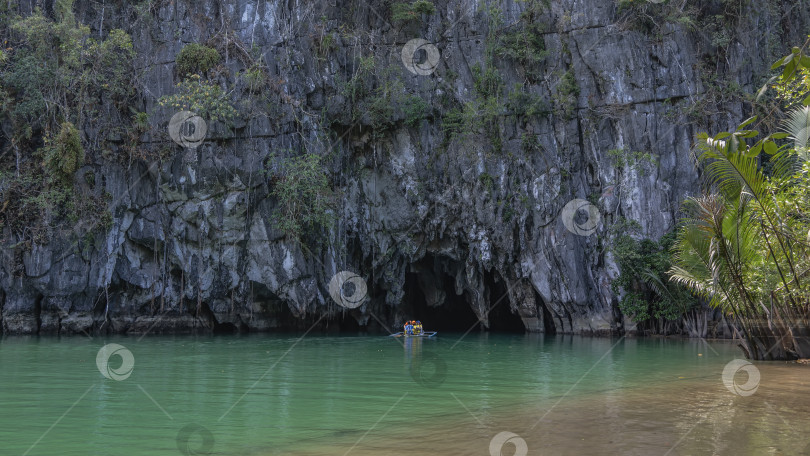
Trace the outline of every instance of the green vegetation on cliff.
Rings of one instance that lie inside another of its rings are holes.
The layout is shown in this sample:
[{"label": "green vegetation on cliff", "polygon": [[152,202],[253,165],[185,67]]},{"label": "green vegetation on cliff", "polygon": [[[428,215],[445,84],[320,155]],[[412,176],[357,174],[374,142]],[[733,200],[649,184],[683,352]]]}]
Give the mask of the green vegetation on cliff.
[{"label": "green vegetation on cliff", "polygon": [[416,0],[412,3],[399,2],[393,4],[391,8],[392,14],[392,21],[396,24],[400,24],[418,20],[421,19],[422,15],[429,15],[434,13],[436,9],[435,5],[431,1],[425,0]]},{"label": "green vegetation on cliff", "polygon": [[205,80],[198,74],[193,74],[178,83],[174,94],[163,96],[158,101],[159,105],[171,108],[175,111],[190,111],[211,121],[219,121],[228,124],[232,123],[237,114],[228,96],[220,86]]},{"label": "green vegetation on cliff", "polygon": [[[26,17],[18,17],[7,13],[0,15],[0,32],[8,45],[0,59],[0,121],[4,126],[12,154],[4,155],[3,172],[5,185],[0,188],[0,226],[10,228],[12,235],[24,242],[36,242],[50,237],[63,224],[74,224],[85,218],[92,220],[91,227],[108,227],[111,216],[105,207],[107,195],[89,182],[76,182],[75,175],[86,164],[87,144],[92,141],[80,132],[88,130],[113,132],[120,128],[120,120],[128,115],[129,105],[134,93],[131,85],[133,48],[129,34],[113,28],[103,40],[90,35],[90,27],[77,23],[70,9],[71,2],[58,2],[55,12],[56,20],[47,17],[39,10]],[[106,137],[92,139],[94,145],[103,147]]]},{"label": "green vegetation on cliff", "polygon": [[619,306],[622,313],[630,317],[639,324],[639,330],[663,334],[685,331],[699,337],[705,336],[705,328],[698,324],[700,320],[700,302],[680,284],[669,282],[668,272],[672,265],[670,249],[675,239],[675,232],[670,232],[657,241],[649,239],[638,239],[632,228],[622,224],[617,227],[617,235],[612,245],[611,250],[620,269],[620,275],[611,285],[615,293],[619,294],[623,291]]},{"label": "green vegetation on cliff", "polygon": [[321,156],[309,152],[303,155],[288,157],[270,157],[269,162],[277,163],[277,168],[268,174],[270,178],[271,195],[278,199],[278,205],[274,213],[273,222],[275,227],[294,239],[301,239],[308,234],[312,234],[318,230],[332,228],[334,221],[334,195],[329,185],[328,175],[325,173]]},{"label": "green vegetation on cliff", "polygon": [[[548,54],[544,36],[546,24],[541,16],[547,4],[540,0],[528,0],[525,4],[525,9],[514,23],[504,24],[502,11],[494,6],[488,8],[489,22],[485,45],[483,62],[473,63],[470,67],[473,85],[472,98],[466,102],[448,103],[442,118],[442,127],[445,137],[445,146],[454,140],[468,140],[473,138],[484,141],[496,153],[504,153],[504,122],[511,117],[528,120],[549,115],[552,111],[547,100],[538,94],[538,78],[542,71],[541,65]],[[562,102],[569,106],[565,111],[567,116],[573,115],[578,89],[575,84],[566,83]],[[516,68],[521,70],[524,82],[506,85],[501,68],[506,65],[517,64]],[[569,76],[573,78],[573,73],[568,71]]]},{"label": "green vegetation on cliff", "polygon": [[220,62],[221,57],[217,50],[197,43],[191,43],[183,47],[176,59],[176,68],[179,76],[184,77],[193,74],[204,74]]}]

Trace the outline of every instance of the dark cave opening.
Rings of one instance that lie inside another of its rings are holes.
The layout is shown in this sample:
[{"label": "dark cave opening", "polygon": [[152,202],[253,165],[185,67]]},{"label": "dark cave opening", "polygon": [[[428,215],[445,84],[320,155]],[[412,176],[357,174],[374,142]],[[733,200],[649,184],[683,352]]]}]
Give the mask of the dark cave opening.
[{"label": "dark cave opening", "polygon": [[[427,330],[455,332],[465,332],[472,328],[477,331],[481,329],[477,316],[472,309],[467,291],[458,296],[455,291],[454,280],[452,276],[438,271],[437,260],[430,255],[410,269],[421,272],[406,272],[404,306],[407,318],[421,320]],[[525,326],[521,318],[511,310],[505,282],[501,280],[495,280],[494,274],[487,274],[485,279],[490,297],[490,306],[494,306],[489,314],[490,331],[520,333],[525,332]],[[419,274],[431,274],[437,281],[445,295],[444,304],[437,306],[428,305],[428,300],[419,284]]]},{"label": "dark cave opening", "polygon": [[521,318],[516,312],[511,309],[511,305],[505,280],[498,280],[494,273],[486,275],[487,286],[490,291],[490,310],[489,315],[490,331],[503,332],[521,333],[525,332],[525,326]]},{"label": "dark cave opening", "polygon": [[360,325],[355,317],[351,315],[350,311],[343,311],[338,313],[327,321],[327,330],[333,330],[336,328],[339,333],[362,333],[367,331],[367,327]]},{"label": "dark cave opening", "polygon": [[462,293],[461,297],[455,293],[451,279],[444,277],[442,283],[446,295],[445,304],[436,307],[428,306],[427,300],[418,283],[418,275],[414,273],[406,273],[404,307],[409,318],[422,321],[426,330],[457,332],[465,332],[478,323],[478,319]]}]

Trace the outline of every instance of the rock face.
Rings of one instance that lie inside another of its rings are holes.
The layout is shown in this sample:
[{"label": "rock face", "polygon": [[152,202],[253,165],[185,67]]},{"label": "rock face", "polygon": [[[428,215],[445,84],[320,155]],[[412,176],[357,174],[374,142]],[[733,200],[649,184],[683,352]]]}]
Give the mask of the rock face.
[{"label": "rock face", "polygon": [[[528,331],[603,334],[634,330],[633,324],[619,312],[611,281],[619,274],[609,251],[611,234],[628,220],[636,223],[642,236],[657,238],[674,227],[683,197],[699,192],[699,180],[689,155],[696,133],[729,128],[745,117],[744,107],[717,97],[719,81],[730,81],[739,91],[755,92],[765,81],[771,61],[789,45],[803,42],[810,14],[793,0],[754,2],[729,25],[725,42],[684,21],[663,22],[646,31],[632,11],[620,10],[612,0],[554,0],[542,11],[546,56],[530,70],[506,58],[494,58],[504,87],[519,85],[548,104],[548,115],[497,117],[498,145],[481,132],[448,138],[445,115],[449,107],[475,102],[476,71],[487,58],[487,43],[517,21],[530,2],[508,0],[499,4],[502,29],[491,31],[494,12],[485,3],[468,0],[437,1],[436,12],[402,24],[391,23],[391,5],[383,1],[287,2],[257,0],[151,1],[145,15],[134,20],[131,8],[78,0],[73,11],[96,33],[122,27],[132,35],[137,53],[135,83],[153,128],[141,138],[142,145],[170,151],[161,162],[114,160],[93,153],[85,167],[104,177],[103,188],[112,195],[113,226],[88,244],[66,235],[47,244],[4,249],[0,269],[0,322],[6,334],[215,330],[305,329],[311,326],[386,329],[414,316],[458,329],[475,320],[495,329],[521,322]],[[187,151],[169,140],[165,126],[173,113],[156,105],[157,97],[175,92],[175,57],[187,43],[213,43],[223,56],[224,71],[214,79],[229,90],[240,114],[232,131],[213,123],[204,144]],[[282,157],[304,151],[328,155],[330,183],[338,194],[335,226],[299,241],[292,240],[276,228],[270,171]],[[372,114],[351,115],[358,107],[342,88],[361,70],[359,59],[374,57],[377,88],[385,79],[402,82],[382,100],[404,93],[421,97],[429,107],[426,118],[412,122],[395,106],[390,124],[378,129]],[[342,269],[358,273],[368,286],[367,299],[353,310],[339,305],[329,296],[329,280]],[[441,55],[436,70],[424,75],[410,73],[400,54],[407,40],[420,37],[434,43]],[[270,81],[252,96],[237,76],[256,60],[264,67]],[[599,210],[590,216],[563,211],[575,198],[592,202]],[[702,14],[722,16],[724,1],[699,1]],[[575,217],[573,230],[565,226],[567,213]],[[575,87],[566,88],[566,74],[572,75]],[[29,12],[37,1],[22,1]]]}]

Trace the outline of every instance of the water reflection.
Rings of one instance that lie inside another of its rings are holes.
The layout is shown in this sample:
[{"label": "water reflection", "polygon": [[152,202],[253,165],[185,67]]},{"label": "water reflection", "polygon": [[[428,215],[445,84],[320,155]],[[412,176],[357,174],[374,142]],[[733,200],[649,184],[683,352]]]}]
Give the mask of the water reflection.
[{"label": "water reflection", "polygon": [[402,337],[405,356],[405,360],[409,363],[413,361],[414,357],[420,357],[422,350],[422,338],[414,337]]}]

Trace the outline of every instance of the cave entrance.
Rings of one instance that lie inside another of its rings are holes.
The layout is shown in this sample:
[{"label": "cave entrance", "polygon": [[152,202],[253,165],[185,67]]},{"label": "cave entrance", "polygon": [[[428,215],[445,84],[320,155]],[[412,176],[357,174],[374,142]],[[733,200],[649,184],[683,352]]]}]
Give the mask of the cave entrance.
[{"label": "cave entrance", "polygon": [[496,277],[495,273],[485,275],[486,284],[490,292],[490,303],[491,309],[489,313],[489,317],[490,331],[497,332],[522,333],[526,332],[526,328],[520,316],[511,309],[512,305],[510,301],[505,281]]},{"label": "cave entrance", "polygon": [[[368,326],[361,326],[355,317],[348,311],[341,311],[328,321],[329,329],[334,331],[335,330],[340,333],[351,334],[364,333],[368,331]],[[332,328],[333,325],[336,329]]]},{"label": "cave entrance", "polygon": [[[469,297],[466,292],[461,295],[455,293],[454,279],[451,275],[441,272],[441,268],[437,266],[437,259],[429,255],[417,264],[412,265],[411,272],[406,273],[405,284],[404,308],[406,312],[406,318],[421,320],[427,330],[454,332],[465,332],[480,323],[471,306]],[[496,280],[493,272],[485,277],[486,284],[490,294],[490,305],[498,304],[489,312],[490,331],[517,333],[525,333],[525,326],[521,318],[512,312],[504,280]],[[445,295],[443,304],[438,306],[430,306],[419,282],[419,274],[430,274]]]},{"label": "cave entrance", "polygon": [[464,295],[456,295],[453,284],[452,278],[443,275],[439,279],[446,296],[444,304],[437,306],[429,306],[426,298],[419,284],[417,273],[408,272],[405,278],[405,286],[404,307],[407,311],[410,318],[422,321],[426,330],[452,332],[465,332],[478,323],[478,319],[466,299]]}]

